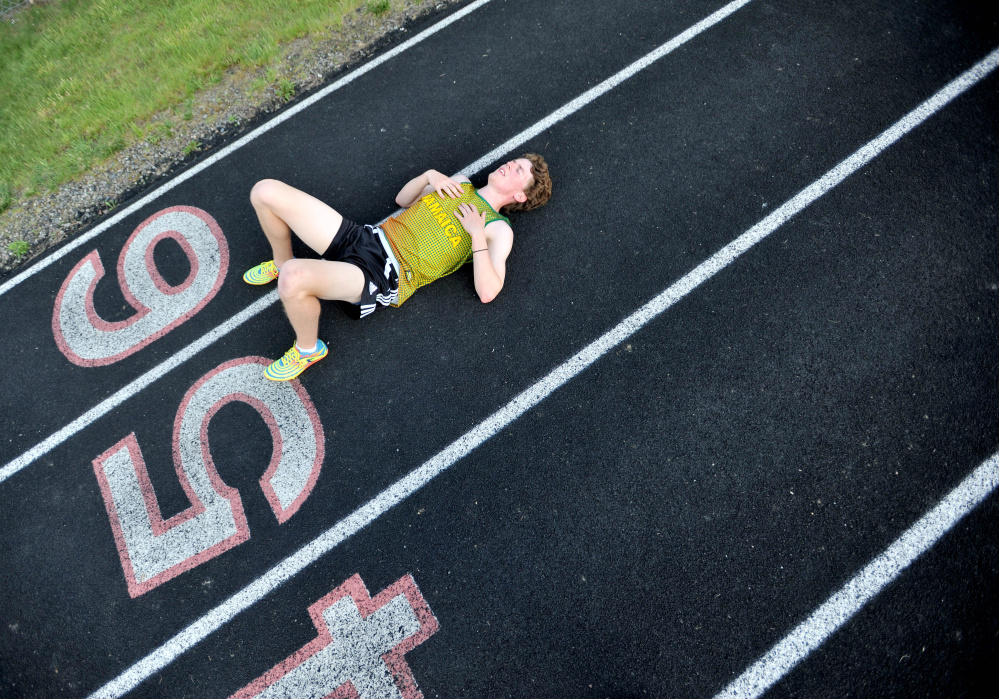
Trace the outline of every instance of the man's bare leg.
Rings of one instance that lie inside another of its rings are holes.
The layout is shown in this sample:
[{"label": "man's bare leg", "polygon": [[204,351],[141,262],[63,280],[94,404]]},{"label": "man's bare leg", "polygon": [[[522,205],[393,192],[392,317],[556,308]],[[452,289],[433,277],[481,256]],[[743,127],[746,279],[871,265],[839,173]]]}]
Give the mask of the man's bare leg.
[{"label": "man's bare leg", "polygon": [[352,264],[322,260],[289,259],[282,268],[278,281],[278,291],[289,319],[296,334],[296,345],[302,352],[315,347],[317,343],[320,312],[320,299],[345,301],[357,304],[361,299],[365,281],[362,271]]},{"label": "man's bare leg", "polygon": [[256,183],[251,191],[250,199],[264,233],[272,247],[274,264],[280,269],[286,261],[292,258],[291,233],[295,233],[303,242],[320,255],[325,253],[341,225],[343,218],[336,210],[314,197],[277,180],[263,180]]},{"label": "man's bare leg", "polygon": [[[324,260],[296,259],[292,257],[291,236],[293,232],[315,252],[322,254],[328,249],[340,227],[343,217],[331,207],[314,197],[276,180],[262,180],[253,187],[250,198],[262,228],[272,248],[274,262],[280,271],[278,279],[278,291],[296,336],[295,346],[304,357],[318,348],[318,325],[321,309],[320,300],[340,300],[357,303],[361,300],[365,279],[360,268],[347,263]],[[268,367],[268,372],[276,371],[272,379],[287,369],[279,367],[283,359]]]}]

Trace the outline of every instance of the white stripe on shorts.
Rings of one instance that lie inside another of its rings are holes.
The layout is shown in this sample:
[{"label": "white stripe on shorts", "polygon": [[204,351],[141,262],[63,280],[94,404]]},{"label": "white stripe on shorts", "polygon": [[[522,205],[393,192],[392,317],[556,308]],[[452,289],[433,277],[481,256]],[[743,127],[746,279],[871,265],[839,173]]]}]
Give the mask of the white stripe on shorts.
[{"label": "white stripe on shorts", "polygon": [[[401,268],[387,239],[382,229],[378,226],[372,226],[371,229],[377,235],[386,254],[387,259],[387,263],[395,269],[397,276],[401,276]],[[389,279],[389,269],[387,266],[385,272],[385,277]]]}]

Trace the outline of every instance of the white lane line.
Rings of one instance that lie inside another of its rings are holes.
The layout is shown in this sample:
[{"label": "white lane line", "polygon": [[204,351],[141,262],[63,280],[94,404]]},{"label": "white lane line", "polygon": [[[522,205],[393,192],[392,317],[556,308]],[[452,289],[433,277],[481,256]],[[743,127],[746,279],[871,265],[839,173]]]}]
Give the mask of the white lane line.
[{"label": "white lane line", "polygon": [[974,509],[999,486],[999,453],[996,453],[977,468],[939,503],[815,611],[810,616],[717,695],[714,699],[755,699],[763,694],[849,620],[884,588],[902,573],[913,561],[932,547],[957,523]]},{"label": "white lane line", "polygon": [[348,74],[281,114],[155,190],[88,232],[12,278],[0,286],[0,296],[77,248],[85,244],[118,222],[229,155],[312,105],[318,101],[443,29],[486,4],[492,0],[477,0],[471,4],[447,17],[382,55]]},{"label": "white lane line", "polygon": [[619,324],[562,364],[481,423],[467,432],[431,459],[402,478],[299,550],[276,565],[241,591],[213,609],[94,693],[92,697],[118,697],[165,667],[183,653],[396,505],[423,487],[435,477],[503,429],[705,281],[711,278],[809,204],[816,200],[960,94],[989,74],[999,62],[999,50],[996,50],[797,195],[633,313]]},{"label": "white lane line", "polygon": [[34,447],[10,462],[0,469],[0,484],[38,458],[53,449],[151,384],[260,312],[275,303],[278,298],[277,291],[272,291],[216,328],[189,345],[169,359],[145,373]]},{"label": "white lane line", "polygon": [[544,119],[504,143],[469,166],[468,171],[477,172],[503,155],[538,135],[556,123],[569,116],[634,75],[644,69],[751,2],[751,0],[735,0],[686,30],[640,59],[581,95]]},{"label": "white lane line", "polygon": [[[636,73],[751,1],[747,0],[735,0],[616,74],[530,127],[466,168],[459,171],[464,174],[475,174],[484,167],[561,120],[566,118]],[[122,389],[110,398],[27,452],[0,468],[0,483],[24,468],[36,459],[54,448],[120,403],[144,388],[181,362],[171,359]],[[180,353],[186,361],[198,350],[188,351],[193,347],[203,348],[239,325],[241,321],[234,325],[227,323],[198,340]],[[259,312],[278,300],[277,295],[269,296],[270,302],[262,305],[260,301],[250,306]],[[113,404],[108,402],[118,400]]]}]

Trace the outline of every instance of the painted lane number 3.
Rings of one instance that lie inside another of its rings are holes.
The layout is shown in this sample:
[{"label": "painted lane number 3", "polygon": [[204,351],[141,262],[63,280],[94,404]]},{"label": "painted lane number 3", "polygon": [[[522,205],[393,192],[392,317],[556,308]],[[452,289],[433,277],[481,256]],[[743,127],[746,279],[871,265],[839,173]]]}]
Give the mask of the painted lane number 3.
[{"label": "painted lane number 3", "polygon": [[208,424],[219,409],[231,401],[241,401],[256,409],[270,429],[273,446],[271,463],[259,482],[278,521],[283,523],[299,509],[317,481],[324,455],[324,435],[319,418],[308,394],[298,381],[278,383],[266,380],[261,369],[271,361],[257,356],[226,362],[204,376],[189,389],[177,412],[172,440],[176,475],[191,503],[187,509],[164,521],[134,432],[96,458],[93,463],[112,527],[129,592],[133,598],[247,540],[250,535],[239,492],[223,483],[213,464],[208,442]]}]

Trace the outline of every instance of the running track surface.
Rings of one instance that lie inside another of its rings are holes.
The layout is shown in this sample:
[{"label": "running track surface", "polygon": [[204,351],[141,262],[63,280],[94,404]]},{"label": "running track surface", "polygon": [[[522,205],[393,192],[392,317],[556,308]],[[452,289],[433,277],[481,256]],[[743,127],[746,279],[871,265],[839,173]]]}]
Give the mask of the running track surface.
[{"label": "running track surface", "polygon": [[[956,506],[946,496],[999,450],[997,365],[999,77],[987,71],[835,185],[817,191],[814,184],[999,47],[996,13],[958,2],[638,2],[490,0],[408,47],[404,42],[454,15],[455,9],[408,28],[378,54],[384,61],[215,160],[174,176],[84,244],[43,257],[37,273],[0,278],[0,345],[10,368],[1,378],[0,695],[223,696],[291,682],[293,696],[338,690],[366,697],[710,697],[732,687],[736,696],[977,696],[997,679],[997,516],[992,475]],[[239,277],[268,254],[247,197],[254,181],[273,176],[314,194],[361,222],[388,217],[401,184],[429,167],[474,178],[524,151],[540,151],[550,162],[557,192],[547,207],[512,219],[517,238],[503,293],[488,307],[477,302],[467,269],[421,290],[403,306],[354,323],[330,306],[320,325],[332,355],[278,395],[257,386],[252,357],[279,357],[293,340],[278,303]],[[670,288],[677,298],[583,360],[572,358]],[[865,569],[885,587],[866,604],[821,606]],[[767,235],[722,265],[714,255],[767,220]],[[878,558],[903,536],[920,538],[908,568]],[[942,502],[952,522],[931,537],[913,525]],[[105,273],[88,302],[80,276],[96,250]],[[829,634],[825,642],[777,645],[802,623]],[[225,498],[191,507],[198,474]],[[510,154],[495,149],[555,113]],[[176,451],[192,462],[187,490],[175,469]],[[156,308],[138,319],[130,301],[144,293]],[[126,539],[153,511],[152,537]],[[791,217],[787,202],[821,190]],[[121,496],[131,472],[139,499]],[[730,14],[683,34],[726,6]],[[665,45],[657,61],[635,63]]]}]

